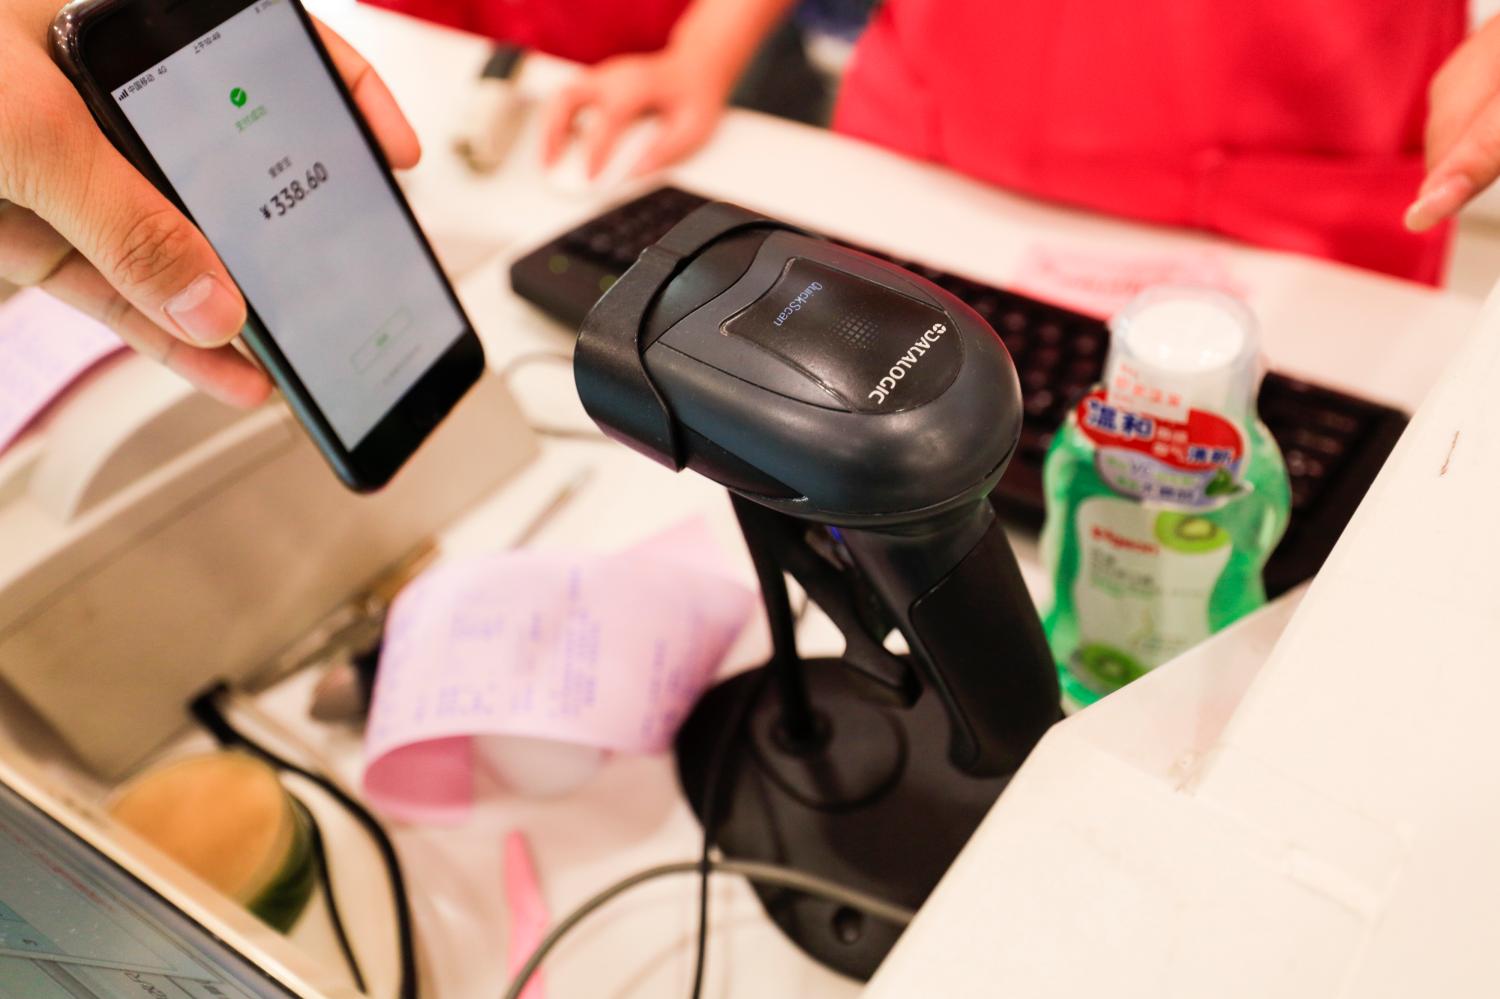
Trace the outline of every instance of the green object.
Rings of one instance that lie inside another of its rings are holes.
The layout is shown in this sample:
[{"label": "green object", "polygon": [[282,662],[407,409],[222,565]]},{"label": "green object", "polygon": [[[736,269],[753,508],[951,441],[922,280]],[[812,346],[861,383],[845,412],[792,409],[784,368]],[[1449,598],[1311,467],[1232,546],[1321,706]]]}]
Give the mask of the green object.
[{"label": "green object", "polygon": [[1235,493],[1216,509],[1190,512],[1160,509],[1121,494],[1103,480],[1096,468],[1096,445],[1081,432],[1074,414],[1057,435],[1045,463],[1044,485],[1048,515],[1042,538],[1043,557],[1054,576],[1053,603],[1043,620],[1066,696],[1083,706],[1133,680],[1265,603],[1262,568],[1285,529],[1290,507],[1290,490],[1283,461],[1274,440],[1258,420],[1251,429],[1248,468]]},{"label": "green object", "polygon": [[1218,496],[1231,495],[1240,490],[1239,485],[1227,471],[1220,469],[1205,487],[1206,494],[1210,496]]},{"label": "green object", "polygon": [[248,102],[248,94],[241,88],[237,87],[232,89],[229,96],[232,104],[237,108],[241,108]]},{"label": "green object", "polygon": [[1076,655],[1079,668],[1092,679],[1109,688],[1117,688],[1143,676],[1148,669],[1122,651],[1100,643],[1080,647]]},{"label": "green object", "polygon": [[1084,706],[1145,674],[1265,603],[1262,569],[1285,530],[1291,507],[1287,473],[1278,447],[1254,411],[1259,379],[1256,322],[1242,302],[1207,289],[1162,287],[1146,291],[1111,321],[1111,346],[1103,383],[1083,399],[1054,437],[1043,468],[1046,517],[1041,546],[1043,561],[1052,572],[1052,602],[1042,620],[1067,699]]},{"label": "green object", "polygon": [[284,933],[291,929],[307,906],[316,885],[318,862],[313,845],[312,818],[301,802],[291,799],[293,819],[296,829],[291,847],[279,869],[247,904],[249,910],[275,929]]},{"label": "green object", "polygon": [[1155,537],[1164,545],[1178,551],[1192,553],[1207,552],[1232,543],[1229,533],[1206,517],[1178,512],[1163,512],[1156,517],[1154,528]]},{"label": "green object", "polygon": [[314,826],[307,810],[283,788],[275,771],[264,762],[238,751],[223,751],[175,760],[153,769],[122,788],[109,805],[110,816],[278,930],[289,931],[304,910],[314,890],[318,872]]}]

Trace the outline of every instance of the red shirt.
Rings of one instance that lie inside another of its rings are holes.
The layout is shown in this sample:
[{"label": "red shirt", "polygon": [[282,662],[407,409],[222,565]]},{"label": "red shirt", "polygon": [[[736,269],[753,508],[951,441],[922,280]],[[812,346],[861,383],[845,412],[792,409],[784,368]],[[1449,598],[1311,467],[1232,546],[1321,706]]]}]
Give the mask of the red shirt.
[{"label": "red shirt", "polygon": [[690,0],[365,0],[375,5],[572,60],[591,63],[619,53],[654,51],[666,45],[672,25]]},{"label": "red shirt", "polygon": [[1466,30],[1464,0],[1132,0],[888,0],[861,41],[843,89],[834,125],[843,131],[1032,195],[1150,221],[1198,227],[1266,246],[1308,253],[1435,284],[1440,276],[1448,231],[1410,235],[1400,221],[1423,176],[1422,145],[1428,82]]}]

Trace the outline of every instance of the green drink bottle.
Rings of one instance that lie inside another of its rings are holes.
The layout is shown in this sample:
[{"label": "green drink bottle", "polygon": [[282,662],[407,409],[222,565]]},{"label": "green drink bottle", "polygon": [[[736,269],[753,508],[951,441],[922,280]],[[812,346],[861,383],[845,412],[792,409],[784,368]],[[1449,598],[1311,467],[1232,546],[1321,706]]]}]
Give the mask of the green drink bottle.
[{"label": "green drink bottle", "polygon": [[1111,320],[1111,346],[1102,382],[1081,401],[1054,438],[1045,463],[1046,518],[1041,553],[1052,574],[1053,601],[1043,619],[1066,699],[1084,706],[1152,669],[1265,603],[1262,568],[1285,529],[1290,509],[1289,481],[1279,449],[1256,414],[1255,403],[1262,374],[1255,318],[1240,300],[1216,290],[1162,286],[1142,293]]}]

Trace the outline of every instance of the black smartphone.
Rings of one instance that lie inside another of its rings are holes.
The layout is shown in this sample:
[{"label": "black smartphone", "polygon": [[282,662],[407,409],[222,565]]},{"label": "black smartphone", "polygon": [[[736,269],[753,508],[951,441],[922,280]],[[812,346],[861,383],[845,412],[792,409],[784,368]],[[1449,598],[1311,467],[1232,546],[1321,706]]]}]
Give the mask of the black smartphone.
[{"label": "black smartphone", "polygon": [[63,8],[53,25],[52,52],[114,144],[204,232],[246,297],[250,315],[242,339],[269,373],[339,477],[351,488],[368,492],[386,484],[483,372],[483,349],[390,171],[388,164],[298,0],[80,0]]}]

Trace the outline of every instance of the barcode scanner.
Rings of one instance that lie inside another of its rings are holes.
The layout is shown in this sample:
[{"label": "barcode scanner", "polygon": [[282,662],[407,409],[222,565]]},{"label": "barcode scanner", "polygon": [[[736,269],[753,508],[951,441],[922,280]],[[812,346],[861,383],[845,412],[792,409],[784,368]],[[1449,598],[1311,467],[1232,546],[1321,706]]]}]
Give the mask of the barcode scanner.
[{"label": "barcode scanner", "polygon": [[[574,375],[583,405],[605,433],[674,470],[691,469],[729,488],[755,562],[772,629],[774,657],[766,669],[728,681],[705,696],[678,735],[679,772],[689,798],[725,853],[789,863],[918,906],[1003,785],[1060,712],[1055,666],[1007,539],[987,500],[1020,439],[1022,401],[1015,368],[998,337],[975,312],[946,291],[891,264],[732,206],[701,207],[645,252],[587,315],[577,347]],[[808,952],[846,973],[868,977],[896,933],[801,895],[770,889],[760,892],[773,918]],[[783,578],[789,572],[843,632],[848,648],[838,660],[800,660]],[[900,632],[908,652],[892,652],[891,632]]]}]

